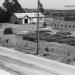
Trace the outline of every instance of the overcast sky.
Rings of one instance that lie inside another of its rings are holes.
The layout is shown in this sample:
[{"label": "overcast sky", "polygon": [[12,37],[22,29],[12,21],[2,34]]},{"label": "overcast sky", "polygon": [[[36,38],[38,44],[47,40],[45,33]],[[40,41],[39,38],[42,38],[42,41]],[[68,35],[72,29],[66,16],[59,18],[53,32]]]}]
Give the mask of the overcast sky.
[{"label": "overcast sky", "polygon": [[[43,7],[47,9],[47,8],[54,9],[75,9],[75,4],[75,0],[40,0],[40,1],[43,5]],[[36,8],[37,6],[37,0],[18,0],[22,7],[25,8]],[[71,5],[72,6],[73,4],[74,7],[65,7],[65,5]],[[0,7],[4,1],[5,0],[0,0]]]}]

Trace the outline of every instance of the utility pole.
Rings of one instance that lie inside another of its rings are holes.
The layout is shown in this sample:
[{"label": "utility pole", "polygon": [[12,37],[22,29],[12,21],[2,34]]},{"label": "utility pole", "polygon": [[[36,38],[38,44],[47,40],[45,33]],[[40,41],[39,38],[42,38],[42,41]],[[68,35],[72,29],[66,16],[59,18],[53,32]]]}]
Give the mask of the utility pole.
[{"label": "utility pole", "polygon": [[37,54],[39,54],[39,0],[37,2]]}]

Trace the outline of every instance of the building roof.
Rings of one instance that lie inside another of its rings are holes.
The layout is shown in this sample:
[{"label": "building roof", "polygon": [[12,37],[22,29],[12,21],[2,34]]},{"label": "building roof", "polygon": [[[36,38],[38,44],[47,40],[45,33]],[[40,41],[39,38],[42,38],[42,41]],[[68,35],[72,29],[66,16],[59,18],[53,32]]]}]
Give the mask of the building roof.
[{"label": "building roof", "polygon": [[[37,13],[14,13],[17,18],[23,18],[27,16],[33,18],[33,17],[37,17]],[[45,16],[41,13],[39,13],[39,17],[43,17]]]}]

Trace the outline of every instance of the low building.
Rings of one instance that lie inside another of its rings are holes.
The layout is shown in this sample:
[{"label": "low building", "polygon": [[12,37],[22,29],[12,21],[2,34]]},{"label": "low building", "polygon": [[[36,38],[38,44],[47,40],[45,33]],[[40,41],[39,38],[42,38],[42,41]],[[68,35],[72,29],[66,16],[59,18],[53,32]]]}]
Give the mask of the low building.
[{"label": "low building", "polygon": [[75,31],[75,22],[73,21],[69,21],[59,20],[51,18],[45,18],[44,22],[45,20],[45,24],[46,23],[51,26],[55,29],[67,31]]},{"label": "low building", "polygon": [[[11,18],[10,22],[14,24],[32,24],[37,23],[37,13],[13,13],[15,14],[11,16]],[[39,13],[39,21],[40,23],[44,22],[44,15],[41,13]]]},{"label": "low building", "polygon": [[67,31],[75,31],[75,22],[70,21],[58,20],[54,20],[54,21],[53,25],[55,29],[57,29]]}]

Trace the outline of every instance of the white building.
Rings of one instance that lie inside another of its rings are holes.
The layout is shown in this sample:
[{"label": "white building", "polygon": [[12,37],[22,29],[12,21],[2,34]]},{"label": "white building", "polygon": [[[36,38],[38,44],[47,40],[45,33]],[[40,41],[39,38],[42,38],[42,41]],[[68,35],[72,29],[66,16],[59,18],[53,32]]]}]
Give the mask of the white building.
[{"label": "white building", "polygon": [[[12,15],[11,19],[11,23],[18,24],[30,24],[37,23],[37,13],[14,13],[14,15]],[[41,13],[39,13],[39,21],[40,23],[44,22],[44,18],[45,16]]]}]

